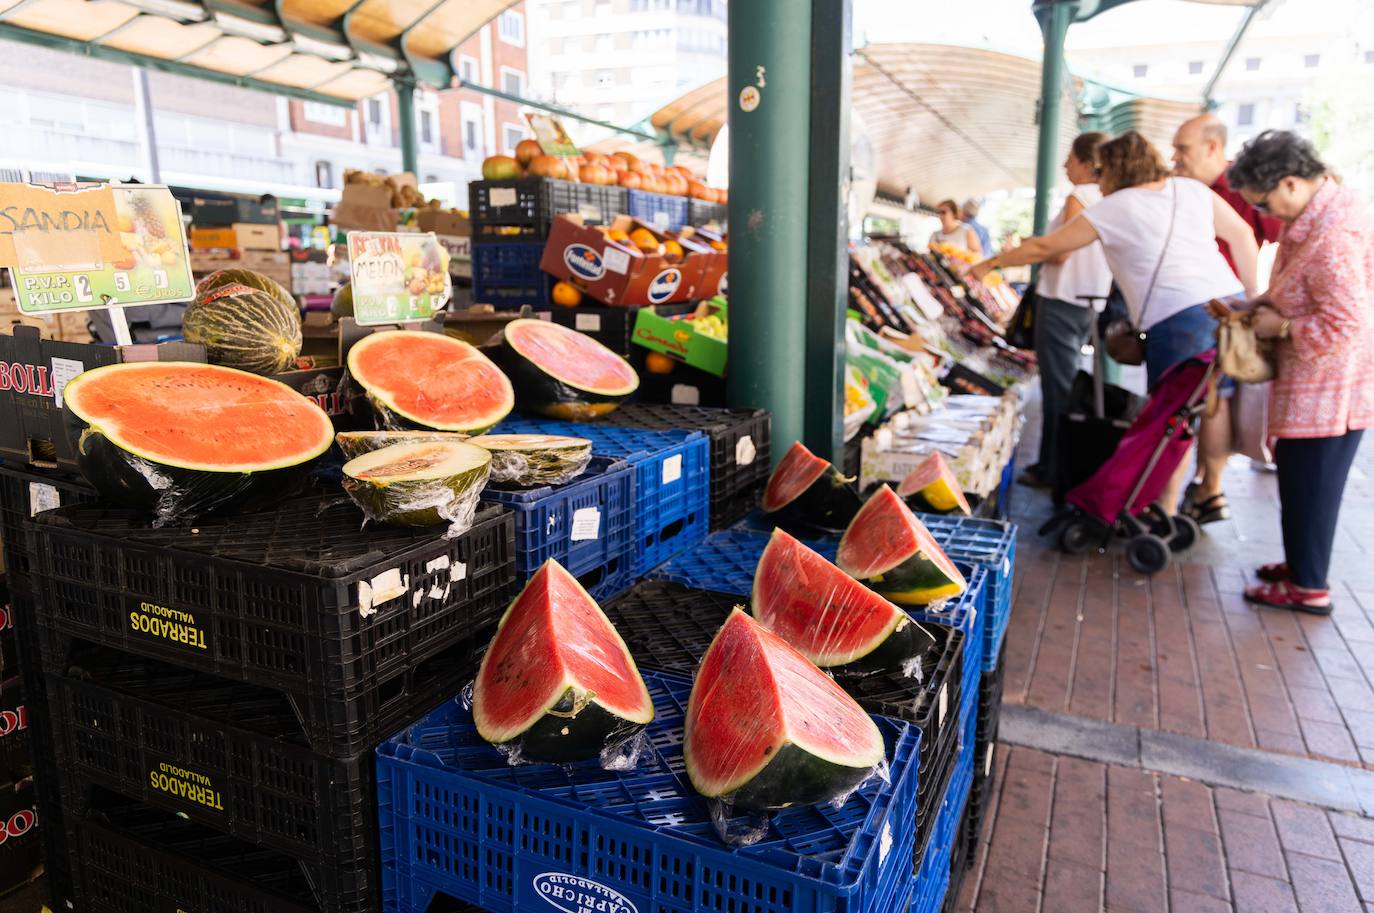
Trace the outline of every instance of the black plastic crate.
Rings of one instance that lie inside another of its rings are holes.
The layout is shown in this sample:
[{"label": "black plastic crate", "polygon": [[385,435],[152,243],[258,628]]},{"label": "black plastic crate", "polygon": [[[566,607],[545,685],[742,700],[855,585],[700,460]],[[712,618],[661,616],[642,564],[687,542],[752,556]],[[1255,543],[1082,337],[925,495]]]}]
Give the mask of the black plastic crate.
[{"label": "black plastic crate", "polygon": [[517,308],[526,305],[542,308],[550,305],[554,279],[538,267],[544,248],[542,242],[507,244],[473,244],[471,254],[473,303],[488,304],[499,309]]},{"label": "black plastic crate", "polygon": [[316,890],[296,859],[244,842],[167,811],[105,794],[100,802],[65,821],[71,843],[79,855],[76,909],[81,913],[170,913],[174,911],[203,911],[207,913],[374,913],[380,909],[379,898],[372,896],[330,898],[323,904],[316,899]]},{"label": "black plastic crate", "polygon": [[634,399],[641,402],[725,408],[728,402],[726,379],[681,362],[675,364],[669,374],[658,374],[647,371],[646,358],[650,350],[634,344],[630,359],[640,378],[640,385]]},{"label": "black plastic crate", "polygon": [[626,196],[626,211],[633,217],[653,226],[661,231],[677,231],[687,224],[689,216],[688,198],[684,197],[639,190],[628,190]]},{"label": "black plastic crate", "polygon": [[[964,634],[956,629],[930,624],[937,638],[943,636],[942,649],[922,657],[922,674],[919,681],[890,673],[840,682],[867,712],[913,723],[922,729],[918,774],[917,848],[921,851],[931,832],[957,758]],[[670,581],[647,580],[602,606],[641,668],[692,677],[711,640],[732,609],[742,601],[738,596],[692,589]]]},{"label": "black plastic crate", "polygon": [[4,565],[8,575],[31,577],[34,571],[34,549],[25,524],[37,512],[67,505],[89,503],[96,500],[96,493],[83,479],[65,474],[38,472],[0,464],[0,543],[3,547]]},{"label": "black plastic crate", "polygon": [[204,518],[193,528],[151,528],[134,512],[93,506],[65,508],[41,514],[31,526],[41,553],[38,601],[46,663],[65,663],[74,642],[90,641],[194,670],[287,693],[307,743],[316,751],[343,758],[373,746],[453,690],[453,677],[471,661],[472,642],[493,627],[514,592],[513,518],[504,508],[484,503],[469,530],[450,540],[439,530],[363,526],[361,512],[345,497],[313,495],[286,502],[274,511],[223,518]]},{"label": "black plastic crate", "polygon": [[700,430],[711,438],[711,526],[713,530],[724,529],[756,507],[771,470],[771,418],[767,410],[738,410],[650,403],[626,403],[602,420],[618,426],[652,429],[677,429]]},{"label": "black plastic crate", "polygon": [[728,218],[728,204],[715,203],[691,198],[689,202],[688,221],[691,226],[702,226],[712,223],[726,226]]},{"label": "black plastic crate", "polygon": [[950,872],[949,882],[944,901],[940,913],[956,913],[966,874],[976,860],[976,844],[971,846],[965,838],[971,809],[966,806],[963,816],[956,827],[954,845],[951,849]]},{"label": "black plastic crate", "polygon": [[[555,307],[549,313],[551,321],[588,335],[618,354],[628,357],[637,350],[644,351],[638,347],[632,348],[631,341],[640,307],[608,307],[591,304],[581,304],[574,308]],[[695,305],[688,303],[654,306],[655,313],[668,316],[688,313],[694,309]]]},{"label": "black plastic crate", "polygon": [[474,246],[484,243],[544,242],[555,217],[562,214],[577,213],[587,225],[608,224],[618,215],[628,212],[627,193],[625,188],[536,177],[497,181],[477,181],[469,184],[469,215]]}]

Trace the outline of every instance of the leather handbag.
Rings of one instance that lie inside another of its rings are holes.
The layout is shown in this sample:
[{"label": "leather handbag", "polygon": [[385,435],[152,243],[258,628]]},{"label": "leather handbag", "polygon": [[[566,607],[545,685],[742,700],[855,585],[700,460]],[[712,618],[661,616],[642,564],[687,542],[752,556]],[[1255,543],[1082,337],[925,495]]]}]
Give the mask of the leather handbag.
[{"label": "leather handbag", "polygon": [[1034,333],[1038,307],[1038,300],[1036,292],[1036,282],[1032,281],[1025,289],[1015,312],[1004,332],[1004,338],[1007,344],[1015,348],[1028,350],[1034,348]]},{"label": "leather handbag", "polygon": [[1121,319],[1111,321],[1106,328],[1104,343],[1108,355],[1122,365],[1139,365],[1144,363],[1146,355],[1146,334],[1142,329],[1154,289],[1171,241],[1176,219],[1178,205],[1177,196],[1177,187],[1171,180],[1172,204],[1169,228],[1143,302],[1139,321],[1133,325],[1129,320]]},{"label": "leather handbag", "polygon": [[1217,329],[1217,357],[1218,367],[1221,372],[1243,383],[1258,384],[1272,380],[1276,374],[1272,342],[1257,338],[1252,323],[1254,311],[1230,314],[1226,319],[1219,321]]}]

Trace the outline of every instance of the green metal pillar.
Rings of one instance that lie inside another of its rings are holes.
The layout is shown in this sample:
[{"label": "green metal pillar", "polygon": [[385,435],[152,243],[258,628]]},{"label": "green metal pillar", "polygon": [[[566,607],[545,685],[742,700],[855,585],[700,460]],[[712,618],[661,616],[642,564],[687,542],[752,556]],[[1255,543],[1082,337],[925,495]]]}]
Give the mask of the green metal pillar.
[{"label": "green metal pillar", "polygon": [[730,342],[728,393],[731,404],[770,409],[775,459],[804,434],[807,371],[809,155],[811,136],[811,50],[812,38],[811,3],[798,0],[753,0],[729,4],[728,99],[729,108]]},{"label": "green metal pillar", "polygon": [[1077,14],[1079,5],[1077,0],[1040,0],[1035,7],[1035,13],[1040,24],[1044,42],[1039,120],[1039,132],[1033,229],[1035,235],[1042,235],[1049,221],[1049,207],[1059,165],[1057,147],[1061,97],[1065,70],[1064,47],[1067,30]]},{"label": "green metal pillar", "polygon": [[398,98],[397,112],[402,171],[418,175],[418,148],[414,100],[415,83],[413,79],[408,77],[397,77],[393,82]]},{"label": "green metal pillar", "polygon": [[848,205],[850,190],[851,5],[850,0],[812,0],[810,163],[810,189],[808,225],[806,339],[806,401],[804,407],[804,442],[816,453],[839,465],[842,461],[845,346],[845,315],[848,297]]}]

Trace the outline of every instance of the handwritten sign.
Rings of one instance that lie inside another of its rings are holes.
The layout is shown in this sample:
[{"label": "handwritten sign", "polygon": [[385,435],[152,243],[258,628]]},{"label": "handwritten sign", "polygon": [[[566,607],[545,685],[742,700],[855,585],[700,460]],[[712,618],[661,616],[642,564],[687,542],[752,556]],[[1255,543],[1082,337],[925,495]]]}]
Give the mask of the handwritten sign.
[{"label": "handwritten sign", "polygon": [[375,325],[427,320],[450,300],[452,287],[448,270],[450,255],[433,233],[349,232],[348,241],[355,320],[360,325]]},{"label": "handwritten sign", "polygon": [[535,138],[543,152],[548,155],[564,157],[579,155],[579,150],[558,119],[548,114],[525,112],[525,117],[535,135]]},{"label": "handwritten sign", "polygon": [[0,267],[8,265],[19,311],[30,314],[97,309],[113,306],[186,301],[194,297],[194,285],[179,206],[166,187],[74,184],[60,185],[0,184]]}]

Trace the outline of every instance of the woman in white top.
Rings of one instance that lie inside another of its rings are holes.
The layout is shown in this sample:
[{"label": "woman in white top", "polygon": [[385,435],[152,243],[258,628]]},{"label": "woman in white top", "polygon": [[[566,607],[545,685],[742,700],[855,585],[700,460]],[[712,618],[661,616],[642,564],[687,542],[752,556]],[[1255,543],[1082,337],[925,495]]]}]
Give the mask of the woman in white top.
[{"label": "woman in white top", "polygon": [[[1039,274],[1036,289],[1034,344],[1039,370],[1043,404],[1039,461],[1024,472],[1022,482],[1035,486],[1053,485],[1058,477],[1055,459],[1059,426],[1065,411],[1082,348],[1089,336],[1090,326],[1095,313],[1089,298],[1106,298],[1113,279],[1100,243],[1095,242],[1081,249],[1047,258]],[[1108,137],[1098,131],[1077,136],[1064,163],[1065,173],[1074,186],[1063,208],[1048,227],[1054,231],[1103,198],[1098,185],[1098,148]]]},{"label": "woman in white top", "polygon": [[937,213],[941,222],[941,229],[933,233],[930,240],[931,245],[939,243],[967,250],[976,255],[983,255],[981,244],[975,231],[960,219],[960,207],[954,200],[945,200],[938,204]]},{"label": "woman in white top", "polygon": [[[1151,389],[1170,367],[1214,347],[1216,322],[1205,306],[1211,300],[1255,295],[1258,248],[1252,231],[1229,204],[1199,181],[1171,176],[1159,152],[1137,131],[1129,131],[1099,148],[1101,200],[1055,231],[976,265],[971,270],[979,277],[1000,266],[1042,262],[1100,241],[1112,272],[1126,300],[1133,324],[1146,333],[1146,370]],[[1170,517],[1177,512],[1179,490],[1189,467],[1184,460],[1158,503]],[[1204,420],[1203,439],[1225,439],[1206,425],[1218,422],[1229,424],[1229,413],[1224,408]],[[1203,453],[1206,474],[1220,476],[1227,454]],[[1236,266],[1234,274],[1214,243],[1218,238],[1229,243]]]}]

